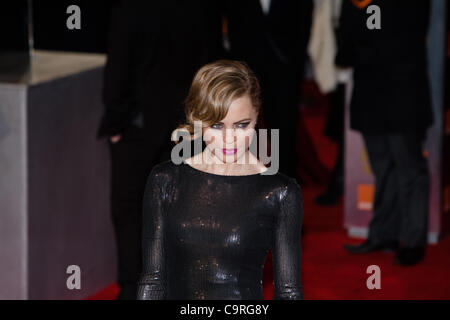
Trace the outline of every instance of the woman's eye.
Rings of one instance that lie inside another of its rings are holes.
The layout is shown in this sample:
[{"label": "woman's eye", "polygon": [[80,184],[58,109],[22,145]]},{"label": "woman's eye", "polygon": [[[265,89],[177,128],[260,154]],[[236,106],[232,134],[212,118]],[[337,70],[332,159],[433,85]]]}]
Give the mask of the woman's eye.
[{"label": "woman's eye", "polygon": [[[236,128],[241,129],[246,128],[249,124],[251,122],[248,122],[244,123],[240,123],[236,125]],[[216,123],[216,124],[211,125],[211,128],[216,129],[222,129],[223,127],[223,125],[221,124]]]},{"label": "woman's eye", "polygon": [[237,127],[243,129],[241,128],[246,128],[249,124],[251,122],[247,122],[245,123],[239,123],[237,126]]}]

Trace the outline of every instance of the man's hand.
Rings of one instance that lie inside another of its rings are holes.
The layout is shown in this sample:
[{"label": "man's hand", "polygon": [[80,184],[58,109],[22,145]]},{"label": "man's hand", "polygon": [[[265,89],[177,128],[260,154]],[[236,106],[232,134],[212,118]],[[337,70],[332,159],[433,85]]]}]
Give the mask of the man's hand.
[{"label": "man's hand", "polygon": [[110,137],[110,141],[115,144],[115,142],[116,144],[119,140],[120,142],[121,136],[119,133],[118,135],[112,136]]}]

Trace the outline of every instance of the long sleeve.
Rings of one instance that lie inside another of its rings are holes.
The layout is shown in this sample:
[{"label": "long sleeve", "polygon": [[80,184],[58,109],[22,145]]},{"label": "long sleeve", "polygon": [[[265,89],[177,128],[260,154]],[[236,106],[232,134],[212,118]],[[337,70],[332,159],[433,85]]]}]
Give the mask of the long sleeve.
[{"label": "long sleeve", "polygon": [[301,282],[301,232],[303,216],[303,200],[300,187],[296,181],[291,178],[290,182],[283,191],[280,207],[280,211],[276,219],[274,230],[272,250],[274,279],[274,300],[299,300],[304,298]]},{"label": "long sleeve", "polygon": [[143,199],[143,220],[142,247],[143,269],[138,284],[137,300],[160,300],[166,298],[166,272],[164,234],[165,230],[164,194],[164,174],[158,171],[158,167],[154,166],[147,181]]},{"label": "long sleeve", "polygon": [[311,59],[312,66],[314,77],[322,93],[329,93],[335,89],[337,81],[334,61],[336,53],[336,42],[332,22],[332,0],[327,0],[325,1],[317,2],[314,11],[314,17],[311,32],[310,41],[308,45],[308,52]]}]

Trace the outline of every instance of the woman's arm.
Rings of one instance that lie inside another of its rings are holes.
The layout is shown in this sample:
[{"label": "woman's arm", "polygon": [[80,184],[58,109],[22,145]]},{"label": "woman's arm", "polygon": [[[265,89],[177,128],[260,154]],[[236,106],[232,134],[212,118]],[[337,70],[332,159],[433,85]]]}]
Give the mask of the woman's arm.
[{"label": "woman's arm", "polygon": [[274,280],[274,300],[284,299],[289,300],[299,300],[304,298],[303,293],[300,276],[301,270],[301,233],[303,214],[303,200],[300,187],[296,181],[290,178],[290,182],[282,195],[280,206],[280,211],[276,219],[272,249]]},{"label": "woman's arm", "polygon": [[163,179],[163,175],[158,173],[157,167],[154,167],[148,177],[143,199],[143,222],[142,247],[143,269],[138,284],[137,300],[160,300],[166,298],[166,276],[164,234],[165,229],[164,226],[165,217],[164,219]]}]

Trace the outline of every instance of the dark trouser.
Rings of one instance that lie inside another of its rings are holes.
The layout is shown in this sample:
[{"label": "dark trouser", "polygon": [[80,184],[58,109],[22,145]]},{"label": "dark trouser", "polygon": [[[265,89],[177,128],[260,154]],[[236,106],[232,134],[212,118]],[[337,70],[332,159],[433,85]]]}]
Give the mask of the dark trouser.
[{"label": "dark trouser", "polygon": [[[142,226],[142,203],[145,184],[152,167],[163,159],[160,151],[150,150],[142,129],[133,126],[122,135],[122,139],[116,143],[109,143],[111,158],[111,205],[112,219],[115,232],[118,258],[118,284],[121,288],[120,299],[136,299],[137,281],[142,268],[141,242]],[[163,156],[168,156],[166,151]]]},{"label": "dark trouser", "polygon": [[429,174],[427,161],[423,154],[423,146],[425,139],[426,132],[377,135],[362,134],[364,139],[373,173],[376,181],[373,215],[369,228],[369,239],[377,242],[395,240],[399,240],[402,245],[409,247],[426,247],[427,243],[429,192]]},{"label": "dark trouser", "polygon": [[345,88],[345,84],[339,83],[336,89],[330,93],[330,104],[327,117],[327,121],[325,129],[325,134],[330,138],[338,143],[338,153],[335,165],[334,166],[328,188],[329,191],[333,191],[338,194],[343,193],[343,185],[344,153],[344,122]]}]

